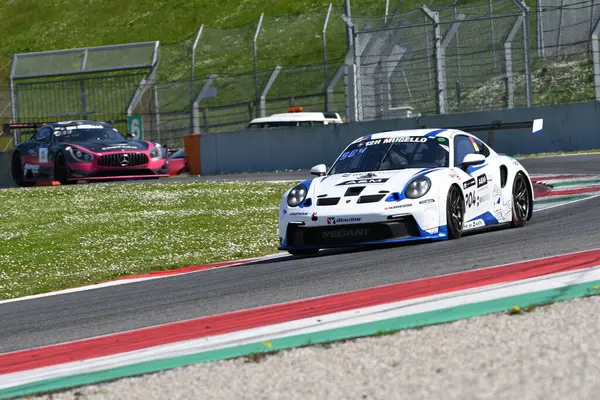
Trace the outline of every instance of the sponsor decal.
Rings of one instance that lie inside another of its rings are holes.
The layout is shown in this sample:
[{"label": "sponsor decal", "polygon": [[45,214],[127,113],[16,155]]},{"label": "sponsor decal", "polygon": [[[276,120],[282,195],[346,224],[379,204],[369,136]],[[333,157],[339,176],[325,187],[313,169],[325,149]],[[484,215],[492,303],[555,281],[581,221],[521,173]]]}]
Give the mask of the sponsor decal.
[{"label": "sponsor decal", "polygon": [[384,183],[389,179],[387,178],[370,178],[368,179],[358,179],[345,181],[338,184],[336,186],[350,185],[367,184],[379,184]]},{"label": "sponsor decal", "polygon": [[449,173],[449,177],[452,178],[456,178],[457,180],[461,180],[461,178],[459,174],[452,168],[451,168]]},{"label": "sponsor decal", "polygon": [[308,216],[309,213],[307,212],[290,212],[289,215],[292,216]]},{"label": "sponsor decal", "polygon": [[477,219],[477,220],[466,222],[464,224],[464,229],[472,229],[481,227],[485,226],[485,222],[481,219]]},{"label": "sponsor decal", "polygon": [[32,171],[34,174],[38,172],[40,168],[40,166],[38,165],[25,164],[24,166],[24,170],[27,171]]},{"label": "sponsor decal", "polygon": [[350,229],[344,230],[326,231],[322,233],[322,239],[333,238],[356,237],[361,237],[369,235],[370,229],[365,228],[361,229]]},{"label": "sponsor decal", "polygon": [[463,184],[463,189],[468,189],[475,185],[475,179],[473,178],[466,181]]},{"label": "sponsor decal", "polygon": [[352,201],[350,200],[346,200],[346,204],[350,203]]},{"label": "sponsor decal", "polygon": [[48,161],[48,148],[46,147],[40,147],[39,150],[39,162],[43,163],[47,163]]},{"label": "sponsor decal", "polygon": [[502,194],[502,190],[498,186],[494,186],[493,194],[494,198],[494,214],[499,221],[504,221],[509,220],[512,216],[512,203],[510,199],[504,201]]},{"label": "sponsor decal", "polygon": [[418,203],[420,204],[434,203],[436,201],[433,199],[426,199],[428,200],[423,200]]},{"label": "sponsor decal", "polygon": [[477,206],[483,204],[489,200],[489,194],[485,194],[481,196],[477,196]]},{"label": "sponsor decal", "polygon": [[488,181],[487,180],[487,176],[484,174],[477,177],[477,188],[480,188],[486,185]]},{"label": "sponsor decal", "polygon": [[328,217],[327,220],[327,224],[330,225],[334,224],[347,223],[359,222],[363,219],[359,217]]},{"label": "sponsor decal", "polygon": [[33,149],[29,149],[28,152],[30,156],[35,156],[37,154],[35,150]]},{"label": "sponsor decal", "polygon": [[396,137],[388,137],[388,138],[372,140],[364,142],[364,146],[368,147],[369,146],[381,144],[400,143],[424,143],[428,141],[428,137],[416,136],[418,137],[410,136],[400,136]]},{"label": "sponsor decal", "polygon": [[137,146],[128,145],[124,144],[125,145],[114,145],[106,147],[103,147],[102,150],[105,151],[116,149],[134,149],[134,150],[138,149]]},{"label": "sponsor decal", "polygon": [[284,209],[283,212],[284,215],[287,214],[287,210]]},{"label": "sponsor decal", "polygon": [[470,208],[476,205],[477,199],[477,198],[474,193],[475,192],[470,192],[465,194],[465,205],[469,208]]},{"label": "sponsor decal", "polygon": [[439,228],[437,227],[433,228],[424,230],[429,234],[437,234],[439,232]]},{"label": "sponsor decal", "polygon": [[386,206],[385,210],[391,210],[401,208],[411,207],[413,205],[411,204],[401,204],[403,205],[398,205],[387,207]]},{"label": "sponsor decal", "polygon": [[317,213],[318,212],[313,212],[311,217],[312,221],[316,221],[318,220]]}]

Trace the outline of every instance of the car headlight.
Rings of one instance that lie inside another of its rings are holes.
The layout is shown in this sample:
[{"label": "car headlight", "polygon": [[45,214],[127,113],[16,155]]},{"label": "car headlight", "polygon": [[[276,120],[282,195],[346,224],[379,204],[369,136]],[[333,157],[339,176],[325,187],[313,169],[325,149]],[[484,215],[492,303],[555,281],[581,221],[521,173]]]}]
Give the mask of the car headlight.
[{"label": "car headlight", "polygon": [[295,207],[302,203],[306,197],[307,193],[307,188],[302,184],[300,184],[295,187],[288,193],[287,202],[288,206],[293,207]]},{"label": "car headlight", "polygon": [[150,152],[150,156],[153,161],[159,160],[163,158],[163,153],[162,148],[160,144],[155,144],[155,145]]},{"label": "car headlight", "polygon": [[425,177],[421,177],[416,179],[409,183],[407,187],[405,192],[407,198],[414,199],[419,198],[423,196],[430,190],[431,186],[431,182],[429,178]]},{"label": "car headlight", "polygon": [[79,149],[75,149],[71,147],[68,147],[68,149],[75,160],[81,162],[91,162],[94,158],[93,154],[83,151]]}]

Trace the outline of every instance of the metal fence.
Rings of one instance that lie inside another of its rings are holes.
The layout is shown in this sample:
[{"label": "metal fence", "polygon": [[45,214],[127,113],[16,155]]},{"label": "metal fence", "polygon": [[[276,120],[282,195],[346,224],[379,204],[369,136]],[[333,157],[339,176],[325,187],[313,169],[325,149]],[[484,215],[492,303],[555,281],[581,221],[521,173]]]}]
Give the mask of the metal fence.
[{"label": "metal fence", "polygon": [[403,10],[401,1],[375,0],[353,7],[351,14],[341,6],[330,6],[312,12],[290,16],[261,15],[257,20],[239,27],[226,29],[203,26],[178,43],[161,43],[156,49],[157,58],[148,52],[151,46],[130,45],[20,55],[13,64],[14,75],[11,108],[0,103],[3,115],[19,121],[87,118],[111,121],[123,129],[128,115],[142,115],[145,138],[176,144],[188,133],[243,129],[252,118],[285,111],[289,106],[300,105],[308,111],[334,111],[351,121],[409,117],[414,115],[488,110],[600,98],[600,45],[598,41],[600,10],[593,0],[576,3],[572,0],[538,0],[533,12],[519,0],[484,0],[479,4],[465,4],[457,0],[438,7],[435,1],[416,9]]}]

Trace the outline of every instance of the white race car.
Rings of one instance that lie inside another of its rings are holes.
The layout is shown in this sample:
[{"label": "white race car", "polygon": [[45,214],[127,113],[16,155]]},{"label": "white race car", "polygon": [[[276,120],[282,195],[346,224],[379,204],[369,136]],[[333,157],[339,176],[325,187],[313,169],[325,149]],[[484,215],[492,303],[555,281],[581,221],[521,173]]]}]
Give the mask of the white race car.
[{"label": "white race car", "polygon": [[[499,154],[473,135],[456,129],[419,129],[379,133],[358,138],[345,149],[328,171],[324,163],[313,167],[310,173],[319,177],[302,182],[286,192],[281,200],[279,218],[279,248],[295,255],[308,255],[316,253],[319,249],[418,240],[441,240],[458,238],[464,233],[500,224],[521,227],[533,216],[533,191],[529,174],[515,158]],[[535,120],[534,129],[541,130],[541,120]]]}]

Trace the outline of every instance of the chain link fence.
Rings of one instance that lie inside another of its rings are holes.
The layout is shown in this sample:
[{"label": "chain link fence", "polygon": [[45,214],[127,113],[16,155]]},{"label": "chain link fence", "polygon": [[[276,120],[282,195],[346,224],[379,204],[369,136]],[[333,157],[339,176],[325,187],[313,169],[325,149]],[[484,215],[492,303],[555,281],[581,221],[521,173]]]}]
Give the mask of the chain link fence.
[{"label": "chain link fence", "polygon": [[[352,14],[347,18],[344,6],[312,7],[308,13],[285,16],[262,15],[254,21],[234,28],[201,27],[179,42],[161,43],[157,49],[153,43],[60,51],[19,55],[12,64],[14,84],[0,91],[0,117],[20,122],[80,118],[107,120],[125,130],[127,115],[142,115],[145,138],[177,145],[189,133],[244,129],[252,118],[285,112],[291,106],[303,106],[306,111],[336,111],[347,121],[399,118],[428,114],[479,111],[600,98],[600,44],[597,36],[600,0],[538,0],[533,12],[516,0],[488,0],[474,5],[459,1],[433,1],[420,8],[404,10],[401,1],[374,0],[352,5]],[[156,49],[156,63],[151,62]],[[0,151],[4,143],[0,135]]]}]

